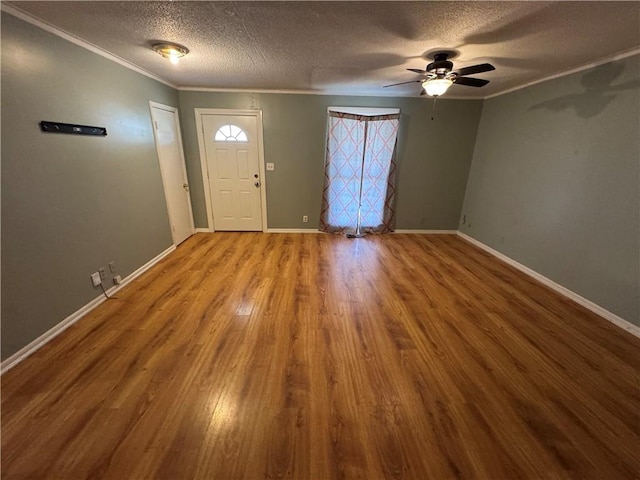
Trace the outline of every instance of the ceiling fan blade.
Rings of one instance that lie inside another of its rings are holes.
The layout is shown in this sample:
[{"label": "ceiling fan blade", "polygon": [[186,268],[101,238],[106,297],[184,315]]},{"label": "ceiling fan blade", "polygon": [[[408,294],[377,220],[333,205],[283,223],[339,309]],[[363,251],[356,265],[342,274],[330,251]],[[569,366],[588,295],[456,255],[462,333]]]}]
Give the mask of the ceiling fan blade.
[{"label": "ceiling fan blade", "polygon": [[406,70],[417,73],[422,74],[429,73],[425,70],[417,69],[409,68]]},{"label": "ceiling fan blade", "polygon": [[482,87],[490,82],[487,80],[470,77],[457,77],[454,81],[455,85],[456,84],[475,87]]},{"label": "ceiling fan blade", "polygon": [[400,85],[404,84],[413,83],[419,82],[420,83],[424,82],[424,80],[411,80],[413,81],[409,81],[392,84],[388,85],[384,85],[383,88]]},{"label": "ceiling fan blade", "polygon": [[491,71],[496,69],[493,65],[486,63],[473,66],[465,67],[455,71],[459,75],[457,76],[462,76],[480,73]]}]

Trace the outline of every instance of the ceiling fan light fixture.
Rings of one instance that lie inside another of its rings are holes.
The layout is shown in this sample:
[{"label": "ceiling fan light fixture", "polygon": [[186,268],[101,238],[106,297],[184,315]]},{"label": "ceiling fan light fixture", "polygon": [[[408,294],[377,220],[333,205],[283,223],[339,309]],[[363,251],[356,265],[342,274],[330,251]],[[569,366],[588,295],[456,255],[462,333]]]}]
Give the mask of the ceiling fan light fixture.
[{"label": "ceiling fan light fixture", "polygon": [[184,56],[189,53],[189,49],[179,44],[171,43],[157,43],[152,46],[152,49],[164,58],[168,58],[172,64],[177,64],[180,58]]},{"label": "ceiling fan light fixture", "polygon": [[427,95],[432,96],[439,96],[444,94],[453,83],[452,80],[445,78],[436,78],[430,79],[422,83],[422,87],[423,87]]}]

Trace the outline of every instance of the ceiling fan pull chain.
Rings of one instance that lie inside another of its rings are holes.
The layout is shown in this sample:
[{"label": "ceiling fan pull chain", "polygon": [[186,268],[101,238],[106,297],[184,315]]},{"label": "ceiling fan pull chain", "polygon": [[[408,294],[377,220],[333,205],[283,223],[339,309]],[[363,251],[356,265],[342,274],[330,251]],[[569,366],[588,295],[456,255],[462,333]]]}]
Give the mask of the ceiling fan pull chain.
[{"label": "ceiling fan pull chain", "polygon": [[433,121],[435,116],[436,106],[436,102],[438,97],[436,96],[433,97],[432,113],[431,120]]}]

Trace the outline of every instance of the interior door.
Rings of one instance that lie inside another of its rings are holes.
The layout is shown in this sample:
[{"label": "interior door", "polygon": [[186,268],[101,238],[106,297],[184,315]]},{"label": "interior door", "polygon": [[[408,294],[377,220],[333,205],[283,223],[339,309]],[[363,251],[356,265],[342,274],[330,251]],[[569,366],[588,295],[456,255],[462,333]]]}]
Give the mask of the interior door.
[{"label": "interior door", "polygon": [[257,117],[248,115],[226,115],[208,114],[202,116],[202,121],[207,168],[208,184],[211,199],[214,230],[229,231],[263,231],[261,196],[262,182],[260,176],[258,146],[258,136]]},{"label": "interior door", "polygon": [[191,205],[178,118],[178,113],[175,108],[151,103],[151,113],[158,156],[174,245],[177,245],[193,234],[194,228]]}]

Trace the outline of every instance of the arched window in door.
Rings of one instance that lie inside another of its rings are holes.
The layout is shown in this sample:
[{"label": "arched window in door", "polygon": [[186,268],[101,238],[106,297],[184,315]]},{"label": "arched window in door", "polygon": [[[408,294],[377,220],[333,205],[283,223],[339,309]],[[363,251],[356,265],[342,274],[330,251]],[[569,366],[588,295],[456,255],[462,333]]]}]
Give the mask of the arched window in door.
[{"label": "arched window in door", "polygon": [[216,133],[214,139],[218,142],[248,142],[248,138],[245,132],[239,127],[231,124],[227,124],[219,128]]}]

